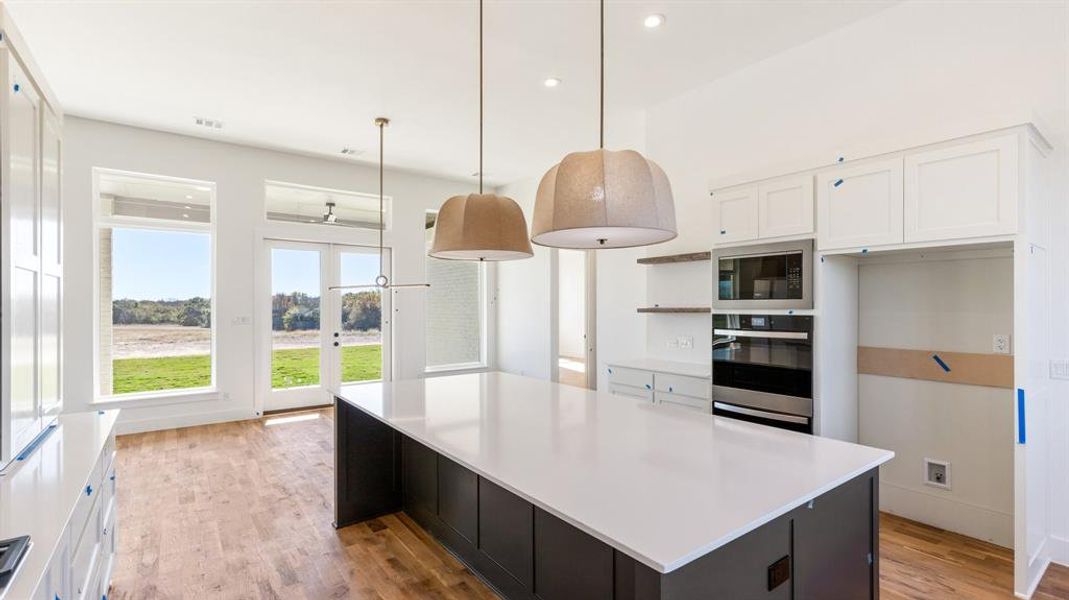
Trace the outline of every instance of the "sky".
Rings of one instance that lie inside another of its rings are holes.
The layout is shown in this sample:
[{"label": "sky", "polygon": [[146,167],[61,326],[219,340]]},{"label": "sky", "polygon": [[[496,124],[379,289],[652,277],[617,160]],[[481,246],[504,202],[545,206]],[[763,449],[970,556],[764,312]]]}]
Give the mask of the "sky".
[{"label": "sky", "polygon": [[[126,298],[140,300],[185,299],[198,296],[208,298],[211,290],[210,239],[208,233],[142,230],[123,228],[114,228],[112,240],[112,294],[115,299]],[[301,291],[314,296],[319,296],[319,252],[308,250],[272,249],[272,293]],[[373,283],[378,271],[378,254],[373,250],[356,253],[342,253],[341,284]]]}]

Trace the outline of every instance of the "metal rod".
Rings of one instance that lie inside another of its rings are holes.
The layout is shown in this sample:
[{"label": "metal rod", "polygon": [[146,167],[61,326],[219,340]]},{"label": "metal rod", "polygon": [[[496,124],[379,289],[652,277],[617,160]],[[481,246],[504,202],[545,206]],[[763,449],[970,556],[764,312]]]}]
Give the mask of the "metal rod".
[{"label": "metal rod", "polygon": [[600,0],[600,60],[599,73],[600,77],[599,94],[599,149],[604,149],[604,99],[605,77],[605,21],[604,14],[605,4],[604,0]]},{"label": "metal rod", "polygon": [[484,82],[483,38],[484,34],[483,19],[483,0],[479,0],[479,159],[478,164],[479,194],[483,194],[483,155],[484,135],[483,131],[484,111]]},{"label": "metal rod", "polygon": [[383,237],[384,233],[383,199],[384,189],[384,127],[388,120],[380,118],[376,121],[380,131],[379,136],[379,216],[379,262],[380,264],[379,275],[384,277],[384,241]]}]

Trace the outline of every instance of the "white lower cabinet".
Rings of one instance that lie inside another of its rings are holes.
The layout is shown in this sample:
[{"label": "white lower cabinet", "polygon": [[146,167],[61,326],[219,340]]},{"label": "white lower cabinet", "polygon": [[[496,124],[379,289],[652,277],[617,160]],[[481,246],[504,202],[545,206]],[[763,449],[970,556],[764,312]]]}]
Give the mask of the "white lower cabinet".
[{"label": "white lower cabinet", "polygon": [[691,408],[711,413],[712,408],[711,393],[711,381],[705,378],[681,375],[664,372],[614,366],[610,365],[608,370],[610,394],[640,399],[656,403],[661,403]]},{"label": "white lower cabinet", "polygon": [[64,534],[34,595],[35,600],[106,600],[117,548],[115,530],[117,519],[115,446],[113,435],[105,445],[91,474],[80,494]]}]

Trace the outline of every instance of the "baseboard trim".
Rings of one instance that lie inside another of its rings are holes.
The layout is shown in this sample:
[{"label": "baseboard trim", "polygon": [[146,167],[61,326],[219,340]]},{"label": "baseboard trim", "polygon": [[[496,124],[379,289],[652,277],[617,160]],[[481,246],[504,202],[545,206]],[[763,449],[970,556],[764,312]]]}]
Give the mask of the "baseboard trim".
[{"label": "baseboard trim", "polygon": [[974,538],[990,542],[1006,548],[1013,548],[1014,538],[1013,514],[998,511],[911,489],[885,481],[880,481],[880,510]]},{"label": "baseboard trim", "polygon": [[1052,534],[1048,539],[1049,554],[1051,561],[1065,566],[1069,566],[1069,538],[1060,537]]},{"label": "baseboard trim", "polygon": [[251,409],[231,409],[221,411],[203,412],[165,417],[154,417],[132,420],[124,420],[120,414],[120,420],[116,427],[116,433],[120,435],[181,428],[258,418]]}]

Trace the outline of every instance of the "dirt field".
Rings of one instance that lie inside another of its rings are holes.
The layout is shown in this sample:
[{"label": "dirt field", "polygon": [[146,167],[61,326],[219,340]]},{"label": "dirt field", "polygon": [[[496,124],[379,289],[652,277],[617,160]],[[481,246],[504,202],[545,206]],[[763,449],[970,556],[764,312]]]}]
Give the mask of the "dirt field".
[{"label": "dirt field", "polygon": [[[113,359],[200,355],[208,354],[210,349],[210,329],[167,325],[115,325],[113,329]],[[273,335],[273,349],[287,349],[315,347],[319,341],[319,331],[275,331]],[[340,339],[344,345],[365,345],[382,343],[379,332],[342,332]],[[251,336],[254,329],[248,326],[247,330]]]}]

